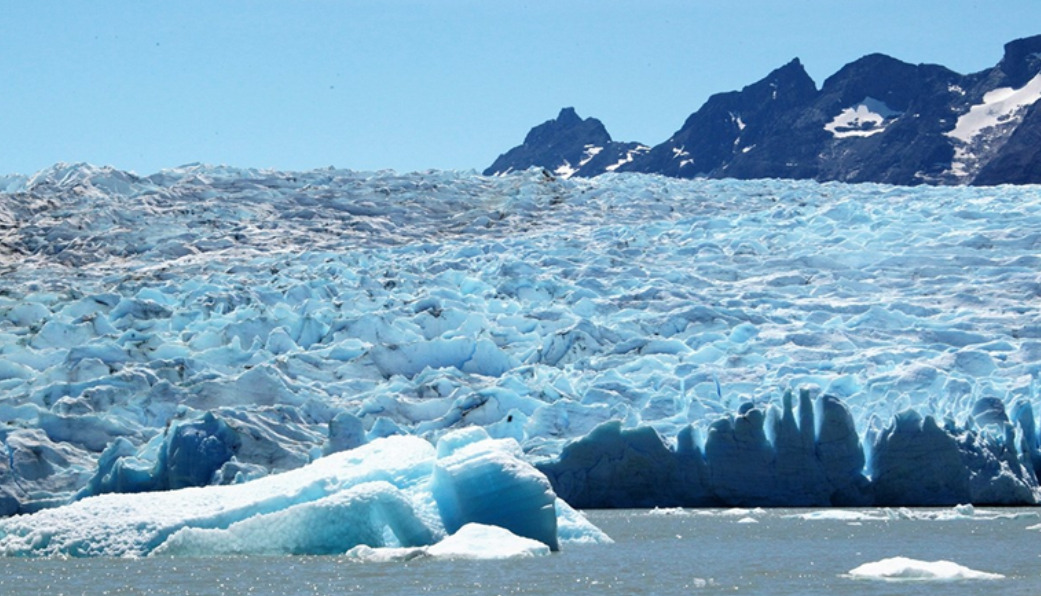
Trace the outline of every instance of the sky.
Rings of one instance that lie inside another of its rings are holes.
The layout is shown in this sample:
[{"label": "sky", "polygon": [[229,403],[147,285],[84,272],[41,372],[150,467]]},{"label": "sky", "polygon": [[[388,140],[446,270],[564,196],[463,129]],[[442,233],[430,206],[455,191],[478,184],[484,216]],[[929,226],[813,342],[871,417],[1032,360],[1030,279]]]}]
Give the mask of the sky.
[{"label": "sky", "polygon": [[912,63],[938,63],[963,73],[985,70],[1000,61],[1004,42],[1041,33],[1041,3],[1037,0],[869,0],[544,0],[404,0],[104,1],[5,0],[0,21],[0,174],[29,174],[59,162],[89,162],[146,174],[188,163],[299,170],[332,166],[360,170],[484,169],[501,153],[520,143],[528,130],[568,106],[601,120],[616,141],[664,142],[713,93],[741,89],[797,56],[819,86],[826,77],[862,55],[878,51]]}]

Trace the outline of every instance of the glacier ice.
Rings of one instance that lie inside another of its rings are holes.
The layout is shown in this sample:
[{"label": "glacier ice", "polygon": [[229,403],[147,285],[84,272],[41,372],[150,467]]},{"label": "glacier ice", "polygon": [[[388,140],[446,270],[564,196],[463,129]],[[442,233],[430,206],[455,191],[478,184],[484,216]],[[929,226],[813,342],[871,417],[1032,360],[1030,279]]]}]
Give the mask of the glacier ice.
[{"label": "glacier ice", "polygon": [[[436,448],[423,439],[409,435],[379,439],[352,450],[341,451],[294,470],[228,486],[195,487],[140,494],[102,494],[67,505],[0,520],[0,553],[10,556],[142,556],[146,555],[341,554],[361,545],[371,548],[418,549],[433,557],[477,557],[483,549],[487,556],[526,556],[559,549],[560,543],[602,543],[610,540],[582,516],[557,499],[545,478],[519,457],[519,447],[512,439],[493,440],[478,427],[446,434]],[[558,535],[557,515],[566,531]],[[488,542],[502,541],[495,549],[488,549]],[[434,479],[437,473],[447,474],[448,479]],[[495,498],[483,505],[480,498]]]},{"label": "glacier ice", "polygon": [[[1041,355],[1039,188],[915,188],[792,181],[679,180],[628,174],[561,180],[534,170],[491,179],[460,172],[287,172],[192,165],[147,176],[81,164],[60,164],[31,176],[5,178],[0,203],[0,514],[29,513],[98,495],[241,483],[296,469],[388,436],[414,435],[434,442],[458,428],[481,427],[493,438],[515,440],[525,460],[543,469],[557,493],[582,506],[1023,504],[1038,502],[1041,449],[1035,415]],[[445,468],[438,482],[467,485]],[[550,510],[540,492],[532,495],[544,515]]]}]

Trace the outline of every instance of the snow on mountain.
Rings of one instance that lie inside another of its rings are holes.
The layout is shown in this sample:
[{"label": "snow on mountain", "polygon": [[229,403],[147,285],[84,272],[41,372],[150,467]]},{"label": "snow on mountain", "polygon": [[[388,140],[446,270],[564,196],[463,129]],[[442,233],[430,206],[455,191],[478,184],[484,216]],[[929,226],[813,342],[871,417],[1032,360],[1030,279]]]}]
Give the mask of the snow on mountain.
[{"label": "snow on mountain", "polygon": [[629,174],[562,180],[534,170],[494,178],[446,172],[407,175],[326,170],[291,172],[188,166],[145,177],[87,165],[60,165],[25,179],[0,197],[0,213],[11,214],[0,228],[0,512],[27,513],[105,493],[154,491],[255,481],[391,435],[410,434],[435,442],[459,427],[480,426],[493,438],[513,439],[569,503],[587,505],[1036,503],[1041,456],[1036,420],[1041,313],[1037,307],[1041,195],[1036,188],[918,188],[787,181],[685,180]]},{"label": "snow on mountain", "polygon": [[622,157],[616,162],[606,166],[605,169],[606,172],[613,172],[624,165],[632,162],[639,156],[649,151],[650,147],[638,144],[635,147],[626,151],[624,156]]},{"label": "snow on mountain", "polygon": [[591,176],[607,171],[612,171],[648,149],[637,143],[625,143],[613,141],[603,124],[595,118],[580,119],[573,108],[563,108],[556,119],[547,121],[532,129],[525,138],[523,144],[503,154],[488,168],[484,171],[484,175],[502,175],[535,167],[542,168],[564,178],[575,176]]},{"label": "snow on mountain", "polygon": [[845,109],[823,128],[837,138],[860,137],[868,137],[885,131],[886,121],[901,114],[897,111],[892,109],[882,101],[868,97],[854,105]]},{"label": "snow on mountain", "polygon": [[967,112],[959,116],[954,129],[945,134],[958,142],[955,146],[955,154],[951,170],[956,176],[963,177],[975,174],[986,161],[984,158],[994,154],[1015,129],[1022,123],[1026,110],[1041,99],[1041,73],[1019,88],[1003,87],[987,92],[980,103],[971,106]]},{"label": "snow on mountain", "polygon": [[968,112],[959,116],[955,128],[947,135],[969,144],[985,130],[1012,120],[1024,108],[1041,100],[1041,73],[1021,88],[1017,89],[1006,87],[987,92],[983,97],[982,102],[971,107]]}]

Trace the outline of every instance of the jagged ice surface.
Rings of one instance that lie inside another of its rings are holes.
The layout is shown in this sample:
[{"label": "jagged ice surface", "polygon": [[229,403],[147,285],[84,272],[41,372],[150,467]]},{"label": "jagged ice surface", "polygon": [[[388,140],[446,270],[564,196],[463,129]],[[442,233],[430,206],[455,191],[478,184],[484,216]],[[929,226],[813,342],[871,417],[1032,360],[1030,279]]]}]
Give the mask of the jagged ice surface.
[{"label": "jagged ice surface", "polygon": [[[679,180],[613,173],[589,180],[559,180],[535,170],[494,179],[453,172],[398,174],[324,170],[296,173],[190,166],[142,177],[108,168],[63,164],[31,176],[0,180],[0,355],[0,513],[28,512],[96,494],[238,483],[302,466],[318,458],[394,434],[414,434],[434,441],[458,426],[483,426],[492,437],[514,439],[567,499],[575,487],[609,504],[866,504],[1012,503],[1037,501],[1036,379],[1040,349],[1041,194],[1036,187],[916,188],[783,181]],[[586,436],[589,456],[563,459],[565,443]],[[634,469],[622,494],[588,480],[615,478]]]}]

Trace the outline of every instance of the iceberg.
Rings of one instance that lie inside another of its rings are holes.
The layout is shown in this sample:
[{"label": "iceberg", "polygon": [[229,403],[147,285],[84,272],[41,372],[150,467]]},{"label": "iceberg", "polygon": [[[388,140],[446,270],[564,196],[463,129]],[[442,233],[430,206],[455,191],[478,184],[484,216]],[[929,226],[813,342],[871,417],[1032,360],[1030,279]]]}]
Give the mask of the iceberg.
[{"label": "iceberg", "polygon": [[974,570],[950,561],[941,560],[937,561],[924,561],[902,557],[893,557],[870,563],[866,563],[855,568],[848,573],[849,577],[856,579],[880,580],[893,582],[904,581],[945,581],[968,580],[993,580],[1004,579],[1004,575]]},{"label": "iceberg", "polygon": [[[0,553],[9,556],[181,556],[304,554],[343,554],[362,546],[372,549],[396,549],[435,557],[464,558],[532,556],[559,549],[561,543],[598,543],[610,540],[577,512],[560,503],[561,524],[569,529],[564,536],[557,535],[557,500],[544,476],[516,456],[520,448],[511,440],[493,440],[478,427],[446,435],[436,448],[420,437],[402,436],[379,439],[361,447],[327,456],[294,470],[228,486],[195,487],[138,494],[104,494],[86,498],[74,503],[0,521]],[[497,499],[482,507],[477,501],[490,496]],[[476,495],[464,491],[476,486],[484,490]],[[434,480],[439,469],[448,477]]]},{"label": "iceberg", "polygon": [[[515,441],[511,456],[543,471],[549,486],[504,474],[494,486],[518,482],[532,491],[509,506],[532,509],[531,527],[514,527],[480,509],[480,485],[450,462],[477,447],[458,446],[430,473],[439,496],[461,516],[440,531],[457,532],[466,517],[544,541],[567,532],[552,493],[577,507],[1015,505],[1040,503],[1041,441],[1036,418],[1041,351],[1037,247],[1041,241],[1041,192],[1037,187],[915,188],[783,180],[683,180],[614,172],[592,179],[546,177],[537,169],[491,178],[464,172],[360,172],[332,169],[292,172],[192,165],[144,176],[83,164],[59,164],[6,186],[0,197],[5,224],[0,231],[0,515],[31,514],[101,496],[235,486],[294,471],[385,439],[410,435],[434,444],[460,429],[481,428],[493,439]],[[394,499],[371,487],[323,506],[393,508]],[[177,538],[185,545],[213,540],[201,525]],[[473,457],[497,467],[496,451]]]}]

